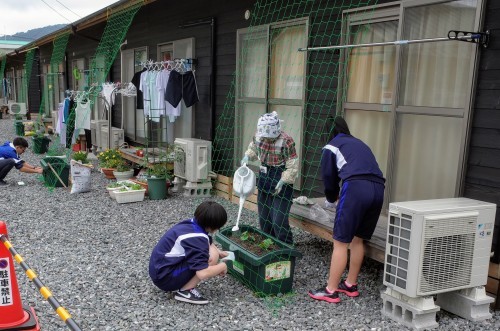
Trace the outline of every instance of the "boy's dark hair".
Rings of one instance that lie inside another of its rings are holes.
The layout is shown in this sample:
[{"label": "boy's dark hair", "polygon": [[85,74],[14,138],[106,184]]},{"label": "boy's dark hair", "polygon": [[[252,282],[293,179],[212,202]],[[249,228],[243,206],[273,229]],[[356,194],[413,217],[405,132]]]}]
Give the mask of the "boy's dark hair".
[{"label": "boy's dark hair", "polygon": [[227,220],[227,213],[225,209],[221,205],[214,201],[205,201],[198,206],[195,211],[194,217],[199,225],[204,229],[217,230],[226,224]]},{"label": "boy's dark hair", "polygon": [[348,126],[346,122],[342,117],[338,116],[337,116],[334,121],[334,125],[333,134],[334,137],[341,133],[345,134],[350,135],[349,127]]},{"label": "boy's dark hair", "polygon": [[13,144],[15,147],[18,146],[26,148],[28,148],[28,144],[27,140],[21,137],[17,137],[13,140]]}]

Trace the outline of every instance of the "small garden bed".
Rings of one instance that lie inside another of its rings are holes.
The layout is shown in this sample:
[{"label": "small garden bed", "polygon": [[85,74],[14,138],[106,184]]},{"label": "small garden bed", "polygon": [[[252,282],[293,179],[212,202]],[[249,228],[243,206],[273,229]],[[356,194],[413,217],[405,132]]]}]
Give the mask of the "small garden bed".
[{"label": "small garden bed", "polygon": [[220,230],[215,236],[215,240],[221,244],[223,249],[227,251],[233,251],[235,255],[235,260],[228,262],[228,272],[250,288],[258,295],[269,295],[281,293],[287,293],[292,290],[293,278],[295,263],[295,259],[303,255],[291,246],[278,240],[254,227],[246,225],[240,225],[240,231],[233,232],[231,227],[227,227]]}]

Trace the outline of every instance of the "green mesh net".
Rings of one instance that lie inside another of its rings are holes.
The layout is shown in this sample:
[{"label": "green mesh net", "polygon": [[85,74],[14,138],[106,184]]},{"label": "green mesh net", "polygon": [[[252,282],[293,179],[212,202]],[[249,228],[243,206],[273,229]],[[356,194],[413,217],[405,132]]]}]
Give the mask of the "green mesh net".
[{"label": "green mesh net", "polygon": [[3,85],[3,81],[4,75],[6,64],[6,56],[4,54],[0,54],[0,59],[1,57],[0,64],[0,80]]},{"label": "green mesh net", "polygon": [[32,49],[26,53],[26,58],[24,66],[24,74],[21,79],[21,86],[18,101],[26,103],[27,99],[30,82],[33,65],[35,55],[35,51],[36,50]]},{"label": "green mesh net", "polygon": [[[310,209],[291,202],[300,195],[312,199],[324,196],[320,170],[321,149],[331,139],[335,115],[341,112],[337,95],[344,96],[348,83],[347,71],[349,51],[342,54],[338,51],[300,52],[298,48],[337,45],[353,40],[353,32],[346,33],[342,16],[345,10],[374,5],[376,1],[303,1],[258,1],[253,8],[250,28],[238,31],[237,68],[222,113],[218,116],[215,137],[213,144],[213,167],[219,176],[215,184],[217,194],[238,204],[241,200],[232,187],[239,175],[235,172],[244,156],[249,156],[247,165],[257,176],[258,191],[243,197],[247,211],[242,214],[238,231],[232,231],[235,220],[229,220],[229,227],[221,230],[217,237],[224,249],[235,249],[234,242],[241,247],[251,246],[250,253],[237,248],[236,260],[229,267],[229,272],[260,295],[291,293],[295,263],[300,254],[293,246],[293,232],[289,226],[289,219],[316,218],[327,227],[333,227],[331,214],[321,208],[312,215]],[[269,142],[254,137],[260,115],[276,111],[282,124],[280,129],[293,139],[294,146],[284,134]],[[366,18],[370,18],[374,7],[361,11]],[[285,181],[280,191],[275,193],[279,180]]]},{"label": "green mesh net", "polygon": [[[90,62],[89,73],[86,77],[86,86],[83,91],[72,91],[71,98],[75,101],[69,107],[68,116],[65,120],[65,139],[61,139],[61,136],[54,136],[47,151],[49,158],[45,158],[42,164],[44,171],[44,184],[51,189],[55,187],[67,186],[70,173],[70,168],[67,161],[61,162],[58,157],[66,155],[65,159],[70,158],[77,159],[81,157],[81,153],[73,154],[73,145],[77,151],[81,145],[75,144],[86,122],[90,122],[92,109],[101,97],[101,85],[105,82],[106,78],[135,15],[142,5],[142,0],[131,5],[108,13],[108,20],[105,29],[95,53]],[[55,92],[52,89],[58,78],[59,66],[62,62],[70,34],[64,34],[54,39],[54,46],[50,64],[50,73],[48,73],[43,93],[43,99],[40,108],[40,115],[47,113],[46,105]],[[77,110],[79,103],[82,107]],[[42,148],[41,153],[46,152]]]}]

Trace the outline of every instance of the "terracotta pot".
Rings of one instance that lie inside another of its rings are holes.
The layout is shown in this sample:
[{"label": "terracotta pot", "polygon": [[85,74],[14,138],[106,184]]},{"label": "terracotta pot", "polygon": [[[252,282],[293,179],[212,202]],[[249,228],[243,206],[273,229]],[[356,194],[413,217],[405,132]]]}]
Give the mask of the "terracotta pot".
[{"label": "terracotta pot", "polygon": [[136,150],[136,155],[140,157],[144,157],[144,151],[142,150]]},{"label": "terracotta pot", "polygon": [[113,171],[117,170],[114,168],[101,168],[102,173],[107,177],[105,178],[111,179],[115,179],[115,176],[113,175]]}]

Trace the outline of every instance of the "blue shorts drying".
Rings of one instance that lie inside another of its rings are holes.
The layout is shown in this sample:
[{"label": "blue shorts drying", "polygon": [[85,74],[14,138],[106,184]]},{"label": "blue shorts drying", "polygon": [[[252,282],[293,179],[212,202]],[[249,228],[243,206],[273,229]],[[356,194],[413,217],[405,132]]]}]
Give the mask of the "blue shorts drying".
[{"label": "blue shorts drying", "polygon": [[174,108],[178,106],[179,102],[183,99],[186,107],[190,107],[199,101],[198,93],[197,89],[196,80],[193,71],[188,71],[183,74],[173,70],[171,71],[164,96],[165,100],[171,104]]},{"label": "blue shorts drying", "polygon": [[333,239],[346,243],[350,243],[355,236],[365,240],[371,239],[376,227],[383,203],[384,193],[385,188],[383,184],[366,180],[350,180],[343,183],[336,211],[333,233]]}]

